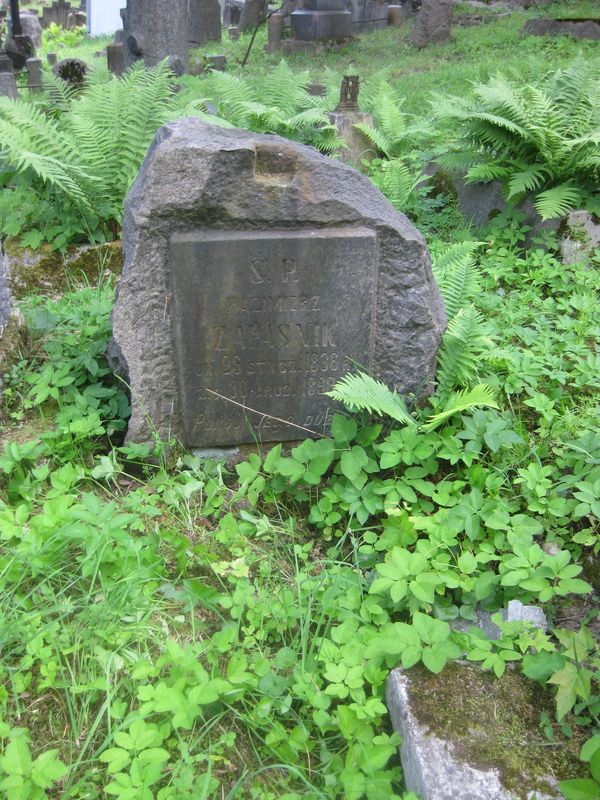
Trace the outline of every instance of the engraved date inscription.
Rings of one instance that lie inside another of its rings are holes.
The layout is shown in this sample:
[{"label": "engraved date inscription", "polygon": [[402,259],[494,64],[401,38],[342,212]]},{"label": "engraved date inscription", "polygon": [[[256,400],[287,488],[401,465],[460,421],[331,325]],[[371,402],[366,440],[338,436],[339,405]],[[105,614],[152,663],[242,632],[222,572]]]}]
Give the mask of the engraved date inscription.
[{"label": "engraved date inscription", "polygon": [[258,425],[263,440],[300,438],[301,434],[281,420],[303,426],[323,426],[327,420],[330,402],[323,394],[354,364],[370,367],[372,326],[376,282],[375,235],[366,229],[335,229],[267,232],[209,231],[174,236],[169,247],[180,389],[187,439],[190,444],[216,445],[253,441]]}]

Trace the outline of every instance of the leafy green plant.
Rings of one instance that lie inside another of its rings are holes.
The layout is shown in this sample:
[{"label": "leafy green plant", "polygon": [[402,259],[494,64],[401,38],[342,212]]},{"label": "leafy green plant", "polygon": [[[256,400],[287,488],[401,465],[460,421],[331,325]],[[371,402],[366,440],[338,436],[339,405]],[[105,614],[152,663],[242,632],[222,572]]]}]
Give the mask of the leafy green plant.
[{"label": "leafy green plant", "polygon": [[9,738],[0,758],[0,786],[7,800],[19,800],[24,797],[33,800],[45,800],[48,796],[46,790],[51,788],[55,783],[63,778],[67,772],[67,766],[57,757],[58,749],[48,750],[33,759],[30,749],[28,732],[22,728],[14,728],[6,731],[6,735],[0,734],[0,738]]},{"label": "leafy green plant", "polygon": [[471,98],[439,97],[434,104],[435,111],[446,121],[450,121],[459,128],[459,137],[454,149],[438,160],[445,168],[465,170],[467,181],[490,181],[498,179],[503,182],[508,200],[518,203],[529,193],[533,193],[535,206],[543,219],[555,218],[582,204],[595,209],[597,185],[600,172],[600,135],[598,98],[600,82],[600,61],[579,56],[576,60],[535,84],[518,83],[498,75],[486,83],[474,84]]},{"label": "leafy green plant", "polygon": [[77,46],[87,35],[87,31],[85,26],[65,28],[53,22],[42,31],[42,46],[49,49],[58,48],[72,48]]},{"label": "leafy green plant", "polygon": [[583,762],[589,763],[589,769],[591,777],[586,779],[573,779],[559,782],[559,788],[566,800],[598,800],[600,797],[600,735],[596,734],[586,741],[581,749],[580,757]]},{"label": "leafy green plant", "polygon": [[[328,116],[331,105],[331,96],[320,97],[311,95],[307,90],[310,80],[309,72],[296,73],[283,61],[266,76],[250,80],[225,72],[214,71],[202,81],[201,89],[207,101],[214,104],[218,115],[233,126],[264,133],[272,133],[312,145],[325,152],[333,152],[343,144]],[[183,79],[190,98],[199,91],[192,79]]]},{"label": "leafy green plant", "polygon": [[124,197],[135,177],[155,132],[164,123],[180,116],[204,114],[202,101],[185,99],[172,91],[173,76],[165,63],[148,70],[137,64],[120,79],[112,78],[105,83],[90,83],[77,95],[62,94],[62,111],[56,116],[54,104],[45,105],[32,99],[14,101],[0,97],[0,155],[6,198],[28,196],[27,214],[11,213],[1,221],[1,232],[14,235],[32,229],[41,232],[37,244],[51,235],[54,246],[63,248],[75,238],[101,241],[115,236],[121,221]]}]

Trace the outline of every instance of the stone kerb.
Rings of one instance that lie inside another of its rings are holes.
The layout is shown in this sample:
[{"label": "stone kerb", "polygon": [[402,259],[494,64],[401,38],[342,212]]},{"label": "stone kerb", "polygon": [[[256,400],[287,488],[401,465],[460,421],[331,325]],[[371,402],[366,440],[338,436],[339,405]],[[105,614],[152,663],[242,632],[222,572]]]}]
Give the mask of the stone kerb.
[{"label": "stone kerb", "polygon": [[[330,284],[350,298],[348,320],[339,320],[340,336],[350,338],[367,326],[371,352],[362,364],[401,392],[427,393],[432,384],[438,347],[447,320],[442,300],[433,278],[425,242],[415,228],[358,172],[309,148],[277,137],[213,126],[196,119],[184,119],[164,126],[158,132],[126,201],[124,227],[125,263],[113,316],[112,359],[131,384],[132,411],[128,441],[149,441],[154,432],[165,438],[176,436],[189,446],[211,446],[220,435],[219,444],[240,444],[240,428],[202,437],[202,425],[195,436],[195,421],[186,418],[191,408],[202,411],[202,402],[212,409],[213,425],[227,428],[231,405],[211,397],[189,399],[186,379],[203,382],[181,353],[201,336],[202,314],[216,314],[215,327],[223,324],[211,298],[218,302],[219,290],[208,278],[199,279],[189,258],[220,258],[226,269],[231,245],[234,255],[248,247],[272,247],[277,255],[302,252],[306,238],[305,267],[314,276],[333,271],[312,256],[320,252],[314,240],[323,239],[326,253],[339,253],[334,272],[350,263],[348,277]],[[288,429],[253,416],[263,441],[300,438],[297,429]],[[341,360],[320,378],[319,394],[354,366]],[[249,287],[254,281],[252,264],[244,266],[242,278]],[[261,411],[279,407],[274,399],[258,401]],[[324,306],[338,302],[333,295],[321,298]],[[176,305],[188,321],[176,319]],[[223,378],[223,365],[219,362],[217,378]],[[216,271],[214,283],[226,280]],[[173,252],[178,263],[169,269]],[[298,413],[305,414],[302,397]],[[198,303],[190,296],[199,290]]]}]

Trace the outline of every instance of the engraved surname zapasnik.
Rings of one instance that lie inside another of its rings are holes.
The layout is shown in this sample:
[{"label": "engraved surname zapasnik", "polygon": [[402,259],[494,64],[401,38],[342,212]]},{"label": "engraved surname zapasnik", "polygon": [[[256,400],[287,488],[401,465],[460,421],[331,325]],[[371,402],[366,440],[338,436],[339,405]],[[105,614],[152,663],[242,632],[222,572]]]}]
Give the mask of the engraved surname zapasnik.
[{"label": "engraved surname zapasnik", "polygon": [[357,363],[369,370],[376,286],[376,238],[374,232],[360,227],[285,231],[196,231],[171,238],[169,260],[178,379],[188,446],[216,446],[252,442],[257,435],[264,441],[302,439],[302,433],[287,425],[252,414],[211,394],[207,389],[272,416],[324,430],[331,401],[322,394]]}]

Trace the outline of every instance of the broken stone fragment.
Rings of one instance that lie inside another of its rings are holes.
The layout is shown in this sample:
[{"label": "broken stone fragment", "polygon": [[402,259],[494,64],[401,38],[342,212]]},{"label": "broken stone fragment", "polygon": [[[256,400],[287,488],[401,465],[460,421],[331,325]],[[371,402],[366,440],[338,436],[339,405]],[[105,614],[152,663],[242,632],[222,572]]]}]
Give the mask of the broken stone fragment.
[{"label": "broken stone fragment", "polygon": [[[503,622],[525,621],[545,631],[547,630],[547,620],[543,611],[540,607],[532,605],[525,605],[518,600],[511,600],[506,608],[500,610]],[[489,639],[496,640],[500,638],[502,632],[492,619],[494,613],[485,611],[476,606],[472,620],[459,619],[450,622],[451,627],[455,630],[466,632],[473,627],[479,627]]]},{"label": "broken stone fragment", "polygon": [[406,671],[397,668],[389,675],[386,689],[387,703],[394,730],[403,737],[400,753],[406,788],[418,794],[420,800],[557,800],[562,797],[557,787],[559,780],[584,775],[577,757],[577,744],[566,742],[559,747],[549,747],[539,728],[539,716],[545,709],[552,715],[551,698],[536,684],[510,668],[500,679],[476,665],[450,663],[438,676],[418,666]]},{"label": "broken stone fragment", "polygon": [[600,224],[592,214],[584,210],[571,211],[565,221],[565,234],[561,244],[562,264],[571,264],[579,262],[588,262],[591,255],[595,249],[600,248]]}]

